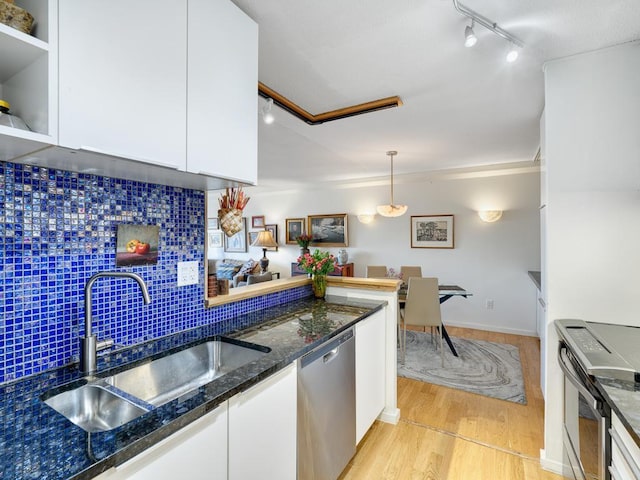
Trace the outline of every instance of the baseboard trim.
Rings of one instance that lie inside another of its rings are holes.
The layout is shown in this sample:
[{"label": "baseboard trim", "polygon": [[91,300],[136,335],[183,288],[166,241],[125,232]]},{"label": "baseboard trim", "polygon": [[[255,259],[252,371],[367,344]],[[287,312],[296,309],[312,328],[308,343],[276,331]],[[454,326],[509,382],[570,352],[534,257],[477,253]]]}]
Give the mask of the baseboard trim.
[{"label": "baseboard trim", "polygon": [[474,329],[501,333],[525,336],[538,337],[538,335],[536,331],[507,328],[493,325],[481,324],[476,324],[460,323],[460,322],[444,320],[445,326],[449,326],[456,327]]},{"label": "baseboard trim", "polygon": [[399,422],[400,416],[400,408],[385,408],[379,416],[378,419],[383,422],[395,425]]},{"label": "baseboard trim", "polygon": [[566,468],[564,464],[555,460],[551,460],[546,457],[546,453],[544,449],[540,449],[540,465],[542,469],[556,474],[562,475],[566,472]]}]

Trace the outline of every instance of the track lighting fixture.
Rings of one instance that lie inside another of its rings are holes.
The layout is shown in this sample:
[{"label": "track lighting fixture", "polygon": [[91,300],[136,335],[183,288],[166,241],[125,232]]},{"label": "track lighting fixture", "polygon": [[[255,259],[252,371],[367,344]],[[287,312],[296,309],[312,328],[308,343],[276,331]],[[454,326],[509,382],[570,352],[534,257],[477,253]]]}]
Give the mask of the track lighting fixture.
[{"label": "track lighting fixture", "polygon": [[275,118],[271,111],[273,104],[273,100],[272,98],[268,98],[265,104],[262,109],[262,114],[264,123],[267,124],[271,124],[274,122]]},{"label": "track lighting fixture", "polygon": [[465,27],[465,40],[464,44],[466,48],[473,47],[477,42],[477,38],[475,34],[473,29],[475,21],[472,19],[471,23],[472,24]]},{"label": "track lighting fixture", "polygon": [[509,48],[508,52],[506,56],[506,61],[510,63],[512,63],[516,61],[519,55],[518,47],[516,45],[512,44],[511,44]]},{"label": "track lighting fixture", "polygon": [[510,63],[515,61],[518,57],[520,49],[524,47],[524,43],[519,39],[507,31],[502,28],[496,23],[462,4],[457,0],[453,0],[454,6],[458,12],[467,17],[472,21],[470,26],[465,26],[465,47],[471,47],[476,44],[477,38],[473,30],[473,28],[476,22],[510,43],[510,49],[506,59]]}]

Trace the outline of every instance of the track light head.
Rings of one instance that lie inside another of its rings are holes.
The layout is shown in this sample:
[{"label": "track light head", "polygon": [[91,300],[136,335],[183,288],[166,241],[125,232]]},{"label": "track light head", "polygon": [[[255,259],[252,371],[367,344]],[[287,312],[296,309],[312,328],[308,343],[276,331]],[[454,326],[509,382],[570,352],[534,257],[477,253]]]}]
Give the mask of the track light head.
[{"label": "track light head", "polygon": [[477,42],[477,38],[475,34],[473,29],[474,23],[473,19],[470,26],[469,25],[465,27],[465,41],[464,43],[465,47],[469,48],[474,46]]},{"label": "track light head", "polygon": [[273,123],[275,119],[274,115],[271,113],[271,109],[273,104],[273,100],[272,98],[268,98],[262,110],[262,114],[264,123],[269,125]]},{"label": "track light head", "polygon": [[519,51],[516,45],[512,44],[511,44],[509,48],[508,52],[506,56],[506,60],[508,63],[512,63],[516,61],[517,60],[519,55]]}]

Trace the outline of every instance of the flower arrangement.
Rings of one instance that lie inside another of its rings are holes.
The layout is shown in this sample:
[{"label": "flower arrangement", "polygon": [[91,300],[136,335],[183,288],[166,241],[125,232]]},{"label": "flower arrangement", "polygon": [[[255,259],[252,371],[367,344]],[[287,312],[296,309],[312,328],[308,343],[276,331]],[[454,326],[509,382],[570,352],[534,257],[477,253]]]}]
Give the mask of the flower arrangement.
[{"label": "flower arrangement", "polygon": [[326,275],[329,273],[334,271],[336,267],[339,268],[335,257],[327,251],[323,252],[317,249],[312,253],[307,253],[298,257],[298,266],[306,272],[315,276],[322,275]]},{"label": "flower arrangement", "polygon": [[308,234],[302,234],[298,236],[295,239],[298,245],[302,248],[308,248],[309,245],[313,238],[312,235]]}]

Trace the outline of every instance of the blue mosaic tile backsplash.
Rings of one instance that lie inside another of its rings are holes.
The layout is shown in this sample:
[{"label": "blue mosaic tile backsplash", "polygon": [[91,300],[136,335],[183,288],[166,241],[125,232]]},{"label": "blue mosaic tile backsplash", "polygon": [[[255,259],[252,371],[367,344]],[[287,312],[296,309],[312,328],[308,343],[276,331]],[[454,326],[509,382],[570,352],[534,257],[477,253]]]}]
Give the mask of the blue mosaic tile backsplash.
[{"label": "blue mosaic tile backsplash", "polygon": [[[98,279],[93,288],[93,331],[99,339],[113,338],[117,345],[130,345],[203,325],[220,323],[221,329],[234,329],[233,319],[238,315],[280,304],[309,295],[309,288],[299,288],[208,309],[204,308],[204,270],[201,266],[198,285],[176,287],[177,261],[195,261],[204,266],[205,214],[206,192],[56,170],[33,166],[0,162],[0,384],[77,360],[79,336],[84,332],[84,285],[91,275],[100,271],[118,270],[139,273],[147,284],[152,302],[145,306],[137,284],[129,279]],[[118,224],[158,225],[160,229],[159,253],[157,265],[115,268],[116,234]]]}]

